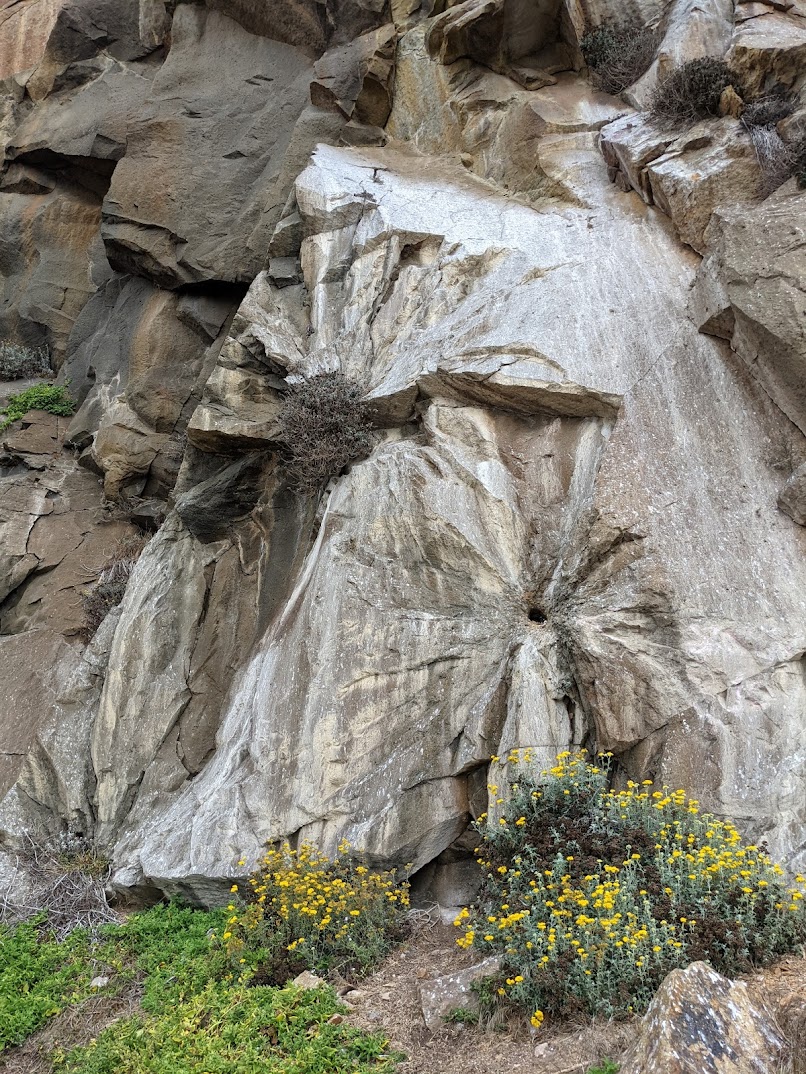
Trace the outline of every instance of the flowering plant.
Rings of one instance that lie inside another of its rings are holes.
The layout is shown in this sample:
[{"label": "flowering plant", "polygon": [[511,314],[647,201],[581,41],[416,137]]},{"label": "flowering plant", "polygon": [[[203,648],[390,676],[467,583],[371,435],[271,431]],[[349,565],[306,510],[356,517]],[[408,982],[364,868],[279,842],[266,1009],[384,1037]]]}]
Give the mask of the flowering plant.
[{"label": "flowering plant", "polygon": [[332,968],[345,973],[365,973],[380,961],[403,932],[409,903],[408,884],[398,882],[394,871],[376,872],[349,855],[348,843],[342,843],[333,861],[306,843],[293,850],[288,843],[270,846],[246,885],[232,884],[226,929],[221,936],[228,954],[243,975],[257,975],[268,983],[283,984],[302,969],[324,972]]},{"label": "flowering plant", "polygon": [[[525,770],[510,784],[508,801],[494,784],[489,787],[501,815],[496,819],[482,815],[476,826],[483,839],[476,856],[487,877],[475,907],[462,910],[454,923],[464,931],[458,945],[503,957],[504,971],[496,986],[497,995],[525,1008],[539,1026],[543,1011],[600,1013],[610,1016],[644,1009],[667,972],[703,958],[728,975],[749,970],[801,945],[806,940],[805,877],[788,884],[781,868],[758,846],[744,845],[734,825],[700,812],[698,803],[680,790],[653,789],[652,781],[609,789],[609,755],[600,755],[596,764],[567,751],[558,756],[556,765],[535,781]],[[514,751],[507,760],[513,766],[532,760],[528,752]]]}]

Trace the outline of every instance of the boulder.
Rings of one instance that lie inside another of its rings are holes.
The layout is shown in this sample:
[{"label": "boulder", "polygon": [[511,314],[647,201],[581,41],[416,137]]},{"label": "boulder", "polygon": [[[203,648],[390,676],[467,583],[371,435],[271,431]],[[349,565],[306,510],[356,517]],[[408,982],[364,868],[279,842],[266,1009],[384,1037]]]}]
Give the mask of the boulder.
[{"label": "boulder", "polygon": [[720,975],[706,963],[696,962],[684,970],[673,970],[660,987],[645,1017],[638,1037],[627,1053],[620,1067],[620,1074],[654,1074],[658,1070],[668,1074],[777,1074],[787,1057],[787,1047],[773,1018],[763,1006],[752,1000],[744,983],[733,982]]},{"label": "boulder", "polygon": [[[273,226],[279,216],[263,212],[278,180],[294,126],[305,105],[312,76],[312,64],[302,52],[288,45],[251,34],[226,15],[195,5],[181,5],[173,18],[171,51],[154,80],[152,93],[128,139],[126,153],[116,168],[103,210],[103,235],[110,262],[118,271],[143,276],[169,289],[212,280],[248,284],[262,267]],[[274,200],[283,205],[287,191]],[[214,81],[210,76],[211,69],[221,73]]]},{"label": "boulder", "polygon": [[311,102],[318,107],[335,109],[347,119],[355,118],[360,122],[380,127],[385,125],[391,109],[391,84],[394,68],[396,33],[393,23],[387,25],[327,54],[314,65],[314,80],[311,84]]},{"label": "boulder", "polygon": [[[728,58],[731,65],[738,72],[749,92],[754,93],[780,85],[796,89],[802,88],[804,70],[806,66],[806,11],[800,2],[796,5],[786,5],[786,10],[767,5],[752,17],[746,17],[737,22]],[[742,14],[741,6],[737,11]]]},{"label": "boulder", "polygon": [[71,0],[0,0],[0,82],[17,73],[29,72],[42,59],[50,35],[61,11]]},{"label": "boulder", "polygon": [[473,990],[473,986],[500,972],[501,960],[496,957],[491,957],[475,965],[454,973],[441,976],[433,980],[422,982],[419,987],[421,1006],[424,1020],[428,1029],[435,1032],[445,1028],[445,1024],[456,1011],[475,1013],[479,1010],[480,1002],[478,994]]},{"label": "boulder", "polygon": [[699,269],[691,303],[692,315],[702,331],[725,337],[778,407],[801,429],[806,431],[806,393],[803,386],[806,367],[806,291],[804,280],[802,248],[806,192],[798,189],[793,179],[760,204],[719,206],[705,235],[710,252]]},{"label": "boulder", "polygon": [[645,114],[624,116],[601,128],[600,145],[612,179],[624,190],[634,189],[647,204],[655,204],[671,218],[681,239],[702,254],[706,249],[705,233],[715,208],[722,203],[750,202],[758,198],[762,188],[763,178],[755,148],[749,134],[730,117],[701,123],[682,134],[659,127]]}]

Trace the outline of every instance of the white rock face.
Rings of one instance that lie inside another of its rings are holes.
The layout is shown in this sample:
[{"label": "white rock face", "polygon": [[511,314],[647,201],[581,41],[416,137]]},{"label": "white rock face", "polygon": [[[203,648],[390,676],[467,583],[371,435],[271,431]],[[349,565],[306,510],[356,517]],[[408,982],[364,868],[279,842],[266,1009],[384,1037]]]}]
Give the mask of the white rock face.
[{"label": "white rock face", "polygon": [[[614,751],[623,775],[683,786],[796,868],[806,868],[806,675],[806,569],[799,475],[806,456],[801,385],[803,264],[794,180],[758,208],[753,152],[733,119],[716,120],[682,137],[655,130],[626,103],[596,92],[563,61],[583,18],[596,23],[618,12],[609,0],[539,5],[540,20],[519,32],[528,4],[482,2],[510,50],[495,72],[475,61],[471,7],[448,9],[458,60],[428,51],[431,5],[393,4],[399,39],[391,73],[391,29],[383,32],[381,98],[356,83],[341,51],[317,66],[326,113],[304,104],[317,46],[289,22],[272,41],[252,0],[241,0],[228,15],[180,4],[168,63],[159,51],[166,9],[144,2],[138,27],[153,54],[158,108],[144,117],[127,97],[137,137],[109,137],[119,161],[105,203],[107,243],[129,273],[70,290],[69,280],[89,278],[86,250],[99,247],[100,199],[96,198],[54,286],[85,297],[65,306],[68,361],[89,394],[74,422],[87,465],[105,470],[110,496],[130,486],[171,497],[169,518],[138,561],[122,604],[83,653],[62,642],[57,621],[45,640],[60,659],[47,718],[29,728],[0,712],[0,748],[14,784],[0,806],[0,834],[11,839],[36,824],[81,828],[112,854],[119,888],[161,890],[212,903],[225,893],[242,857],[251,866],[267,839],[308,839],[330,852],[344,837],[378,864],[462,863],[460,837],[507,775],[490,757],[530,746],[538,770],[571,744]],[[329,370],[362,381],[378,425],[375,449],[314,496],[288,487],[280,409],[288,385]],[[15,501],[21,446],[3,448],[0,551],[11,623],[34,627],[47,563],[32,536],[53,499],[69,507],[61,486],[27,475],[25,502]],[[666,57],[728,51],[729,4],[633,2],[628,11],[645,24],[664,19]],[[5,121],[23,158],[54,135],[50,111],[34,112],[17,128],[16,103]],[[14,219],[51,198],[24,159],[15,165]],[[22,261],[3,295],[12,328],[34,300]],[[203,77],[197,58],[217,57],[223,42],[234,59],[223,95]],[[381,23],[381,5],[361,7],[346,41]],[[340,114],[351,107],[384,116],[392,97],[385,132]],[[180,168],[185,198],[172,200],[153,179]],[[64,124],[62,151],[87,151],[80,131]],[[52,475],[50,439],[29,466]],[[770,69],[789,70],[790,51],[769,51]],[[296,5],[323,32],[323,5]],[[283,118],[270,143],[256,135],[276,113]],[[213,186],[215,198],[193,199],[195,177]],[[345,143],[308,150],[318,130]],[[172,449],[178,476],[155,463]],[[216,155],[196,166],[213,131]],[[26,644],[15,636],[0,643],[11,654]],[[221,283],[253,280],[246,295]],[[28,688],[8,688],[6,710]],[[171,248],[152,250],[155,227]],[[182,153],[165,151],[177,129]]]},{"label": "white rock face", "polygon": [[[783,461],[801,440],[723,343],[700,335],[682,311],[698,259],[681,248],[658,212],[611,188],[590,134],[557,138],[556,158],[581,162],[578,207],[542,214],[490,190],[458,169],[394,150],[319,150],[297,184],[297,201],[309,234],[301,251],[314,331],[300,370],[334,367],[366,379],[370,396],[407,422],[334,486],[295,590],[268,628],[234,689],[212,759],[200,775],[125,826],[116,854],[167,890],[198,889],[229,873],[237,856],[256,857],[264,840],[292,834],[332,849],[344,836],[377,861],[426,863],[459,836],[476,804],[471,799],[490,755],[516,745],[537,747],[541,761],[595,727],[599,744],[625,754],[632,771],[695,787],[709,807],[731,812],[784,856],[797,855],[806,742],[798,713],[805,704],[801,657],[806,644],[801,533],[775,506]],[[265,358],[287,365],[288,345],[264,335]],[[546,623],[530,622],[529,610],[540,608]]]}]

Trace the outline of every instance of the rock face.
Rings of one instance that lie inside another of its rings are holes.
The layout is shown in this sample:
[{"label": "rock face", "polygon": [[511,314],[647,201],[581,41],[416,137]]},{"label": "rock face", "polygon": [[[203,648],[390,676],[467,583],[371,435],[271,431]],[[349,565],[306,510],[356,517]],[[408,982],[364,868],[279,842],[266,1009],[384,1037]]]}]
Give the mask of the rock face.
[{"label": "rock face", "polygon": [[668,1074],[772,1074],[780,1070],[787,1057],[785,1043],[772,1017],[752,1001],[744,984],[732,982],[718,974],[707,963],[697,962],[683,970],[674,970],[665,980],[652,1002],[644,1020],[641,1033],[620,1067],[621,1074],[653,1074],[656,1070]]},{"label": "rock face", "polygon": [[[539,769],[572,743],[613,750],[625,775],[683,785],[792,865],[804,867],[806,572],[802,518],[803,196],[792,180],[762,202],[752,141],[731,115],[683,133],[658,130],[632,105],[595,91],[576,71],[581,30],[616,14],[614,4],[471,0],[450,6],[366,0],[165,4],[70,0],[23,50],[4,94],[0,335],[51,349],[78,407],[71,420],[31,415],[4,435],[0,466],[0,645],[13,667],[28,650],[55,669],[44,697],[21,667],[0,699],[0,841],[12,843],[25,831],[80,830],[112,856],[118,888],[216,902],[228,891],[236,860],[254,861],[266,839],[306,838],[330,852],[344,837],[380,865],[414,863],[424,890],[446,894],[465,883],[468,821],[486,808],[491,755],[531,746]],[[377,426],[373,452],[312,494],[289,485],[280,412],[288,385],[333,370],[360,382]],[[81,637],[81,596],[136,524],[154,531],[121,601],[88,645]],[[673,5],[663,21],[665,56],[696,51],[687,5]],[[660,5],[641,1],[632,13],[646,25],[661,17]]]}]

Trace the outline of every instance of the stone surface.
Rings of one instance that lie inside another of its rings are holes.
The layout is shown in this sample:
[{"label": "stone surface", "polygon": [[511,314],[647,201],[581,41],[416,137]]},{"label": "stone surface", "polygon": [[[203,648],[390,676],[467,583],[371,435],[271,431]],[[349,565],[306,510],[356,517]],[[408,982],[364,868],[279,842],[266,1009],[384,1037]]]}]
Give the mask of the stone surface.
[{"label": "stone surface", "polygon": [[[330,851],[345,837],[377,864],[416,864],[421,894],[448,903],[468,890],[467,822],[486,808],[491,755],[530,745],[538,768],[581,740],[616,751],[621,776],[682,785],[794,868],[804,868],[806,578],[798,503],[804,439],[802,195],[791,181],[763,202],[756,198],[754,150],[731,116],[685,133],[658,131],[637,111],[664,65],[732,46],[754,84],[797,80],[799,30],[777,45],[771,11],[798,27],[802,9],[732,4],[645,0],[472,0],[451,6],[410,0],[212,0],[204,4],[68,0],[26,39],[18,29],[35,4],[0,5],[0,37],[19,69],[0,91],[0,337],[49,346],[80,406],[71,422],[32,415],[3,435],[0,456],[0,643],[15,664],[0,711],[8,792],[0,803],[0,837],[6,846],[34,828],[82,831],[112,855],[115,887],[139,898],[163,892],[206,904],[226,899],[235,860],[254,862],[266,838],[308,838]],[[311,496],[288,487],[280,410],[288,385],[331,370],[359,380],[377,426],[374,451]],[[658,62],[624,102],[591,90],[577,45],[584,26],[622,15],[663,30]],[[79,636],[81,594],[134,522],[158,530],[138,562],[124,597],[87,646]],[[18,721],[30,669],[16,666],[26,638],[55,669],[28,727]]]},{"label": "stone surface", "polygon": [[314,80],[311,84],[311,101],[316,106],[337,109],[347,120],[356,117],[360,122],[382,127],[387,121],[392,104],[391,82],[393,77],[396,34],[394,25],[390,24],[328,53],[314,67]]},{"label": "stone surface", "polygon": [[795,471],[786,483],[778,498],[778,504],[781,509],[800,525],[806,526],[806,462],[804,462]]},{"label": "stone surface", "polygon": [[[126,155],[117,167],[104,206],[103,234],[110,262],[117,270],[143,275],[161,285],[171,287],[208,281],[250,282],[262,266],[274,220],[261,212],[278,179],[295,122],[306,104],[313,69],[304,54],[288,45],[253,35],[222,14],[194,5],[181,5],[173,19],[171,52],[154,80],[152,95],[128,141]],[[208,77],[212,67],[221,74],[215,81]]]},{"label": "stone surface", "polygon": [[477,993],[472,990],[474,985],[499,972],[501,967],[500,959],[493,957],[461,971],[439,977],[431,981],[426,981],[420,984],[420,1001],[424,1020],[428,1028],[434,1033],[444,1028],[451,1015],[456,1011],[477,1012],[479,1008],[479,998]]},{"label": "stone surface", "polygon": [[706,963],[696,962],[684,970],[674,970],[665,980],[652,1002],[643,1022],[642,1030],[620,1067],[621,1074],[650,1074],[662,1070],[666,1074],[777,1074],[786,1058],[786,1045],[771,1015],[751,999],[745,984],[732,982],[718,974]]},{"label": "stone surface", "polygon": [[649,204],[656,204],[671,218],[681,239],[702,254],[706,251],[705,233],[715,208],[724,203],[748,202],[757,199],[761,193],[762,175],[751,137],[731,117],[702,123],[681,135],[658,127],[645,115],[626,115],[603,127],[601,135],[602,153],[611,169],[611,177],[624,189],[633,189]]},{"label": "stone surface", "polygon": [[806,255],[804,251],[804,218],[806,195],[792,179],[761,204],[742,206],[723,205],[716,211],[705,239],[711,252],[701,265],[692,297],[692,315],[702,331],[725,337],[784,413],[802,430],[806,430],[806,389],[803,382],[806,369]]}]

